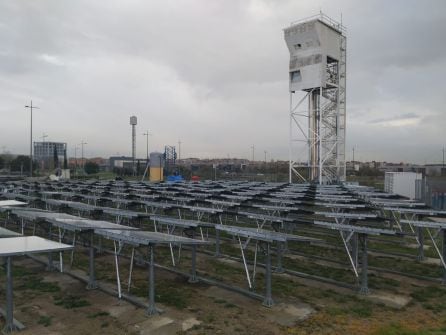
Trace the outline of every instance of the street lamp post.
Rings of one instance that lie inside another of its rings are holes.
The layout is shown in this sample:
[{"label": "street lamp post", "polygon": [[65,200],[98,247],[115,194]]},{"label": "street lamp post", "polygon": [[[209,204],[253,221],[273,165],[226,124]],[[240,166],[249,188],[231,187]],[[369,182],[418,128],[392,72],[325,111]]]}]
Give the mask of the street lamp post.
[{"label": "street lamp post", "polygon": [[78,146],[75,146],[74,150],[75,152],[75,165],[74,174],[76,178],[77,176],[77,152]]},{"label": "street lamp post", "polygon": [[144,136],[146,136],[146,164],[149,160],[149,136],[151,136],[151,135],[147,129],[146,133],[143,133]]},{"label": "street lamp post", "polygon": [[30,177],[32,177],[33,163],[33,159],[32,140],[32,119],[33,121],[32,115],[33,109],[39,109],[39,107],[33,106],[32,101],[32,99],[30,105],[25,105],[25,108],[30,108],[30,121],[31,119],[30,126]]},{"label": "street lamp post", "polygon": [[83,139],[80,144],[81,146],[81,160],[82,170],[83,174],[85,174],[85,170],[84,155],[84,145],[87,145],[88,143],[83,141]]}]

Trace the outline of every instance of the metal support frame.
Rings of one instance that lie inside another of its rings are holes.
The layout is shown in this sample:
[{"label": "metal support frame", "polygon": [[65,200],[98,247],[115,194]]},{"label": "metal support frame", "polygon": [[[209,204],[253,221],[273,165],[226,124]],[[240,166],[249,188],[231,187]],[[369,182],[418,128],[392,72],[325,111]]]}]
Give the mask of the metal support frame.
[{"label": "metal support frame", "polygon": [[[346,180],[345,146],[346,112],[346,38],[343,30],[339,35],[340,43],[340,59],[328,63],[324,73],[325,79],[322,86],[308,90],[303,98],[294,106],[293,99],[294,91],[290,91],[289,130],[289,182],[292,183],[292,175],[297,176],[300,181],[316,182],[320,184],[328,184]],[[299,142],[303,144],[302,152],[293,153],[293,142]],[[308,111],[298,111],[298,109],[306,99],[308,103]],[[307,169],[308,174],[307,178],[298,171],[299,167]],[[307,163],[302,160],[307,155]],[[297,129],[293,132],[294,125]],[[301,161],[297,162],[298,156]],[[295,136],[296,131],[299,136]]]}]

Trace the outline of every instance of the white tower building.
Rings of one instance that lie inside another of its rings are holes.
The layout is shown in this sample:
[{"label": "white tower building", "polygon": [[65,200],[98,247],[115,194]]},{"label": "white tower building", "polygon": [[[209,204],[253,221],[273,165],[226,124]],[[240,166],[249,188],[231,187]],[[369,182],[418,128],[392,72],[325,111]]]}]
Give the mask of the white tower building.
[{"label": "white tower building", "polygon": [[284,28],[284,36],[290,53],[289,76],[290,107],[289,144],[289,180],[291,184],[293,175],[297,176],[300,180],[325,184],[329,184],[344,181],[346,172],[345,161],[346,92],[346,29],[339,23],[320,13],[320,14],[291,24],[288,28]]}]

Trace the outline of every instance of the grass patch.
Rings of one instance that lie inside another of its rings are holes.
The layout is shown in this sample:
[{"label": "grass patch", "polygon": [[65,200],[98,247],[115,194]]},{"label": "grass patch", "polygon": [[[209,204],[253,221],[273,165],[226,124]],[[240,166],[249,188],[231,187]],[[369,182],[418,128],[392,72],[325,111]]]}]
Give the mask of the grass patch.
[{"label": "grass patch", "polygon": [[23,283],[20,287],[21,288],[37,291],[41,292],[52,293],[58,292],[60,291],[60,287],[55,283],[49,282],[44,282],[41,278],[37,278],[33,276],[31,276],[25,281]]},{"label": "grass patch", "polygon": [[58,296],[54,297],[54,303],[55,305],[64,307],[66,309],[71,309],[84,307],[92,305],[88,301],[78,296],[71,295],[67,295],[65,296]]},{"label": "grass patch", "polygon": [[38,324],[43,325],[45,327],[49,327],[51,325],[52,321],[52,317],[46,316],[40,316],[39,321],[38,319]]},{"label": "grass patch", "polygon": [[94,314],[89,314],[87,317],[91,319],[94,319],[100,317],[108,316],[110,315],[109,313],[104,311],[99,311],[101,312],[92,313]]},{"label": "grass patch", "polygon": [[432,299],[437,298],[442,298],[446,297],[446,289],[441,288],[436,286],[427,286],[429,287],[424,287],[416,289],[411,293],[411,297],[415,300],[419,302],[426,302]]},{"label": "grass patch", "polygon": [[374,332],[370,335],[440,335],[445,334],[445,329],[431,330],[416,330],[416,331],[408,329],[400,324],[391,324],[382,327],[375,332]]},{"label": "grass patch", "polygon": [[222,299],[214,299],[214,302],[218,304],[222,304],[226,303],[226,300]]},{"label": "grass patch", "polygon": [[[155,298],[156,302],[162,303],[167,305],[172,306],[178,309],[183,309],[189,306],[190,301],[192,297],[192,292],[190,288],[188,288],[184,278],[177,277],[175,281],[169,280],[158,280],[156,283],[155,293],[156,297]],[[148,283],[146,279],[139,279],[134,282],[135,287],[131,289],[134,294],[141,297],[147,297],[148,293]]]}]

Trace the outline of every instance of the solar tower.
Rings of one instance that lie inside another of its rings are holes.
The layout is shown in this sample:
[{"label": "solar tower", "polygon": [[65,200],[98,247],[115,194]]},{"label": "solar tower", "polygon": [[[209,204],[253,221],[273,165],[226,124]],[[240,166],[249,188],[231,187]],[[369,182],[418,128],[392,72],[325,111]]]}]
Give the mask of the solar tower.
[{"label": "solar tower", "polygon": [[289,123],[289,182],[293,182],[293,175],[301,181],[322,184],[331,184],[344,181],[346,172],[345,163],[346,95],[346,30],[343,25],[320,13],[319,15],[295,22],[288,27],[284,29],[285,40],[290,53],[289,76],[290,110]]}]

